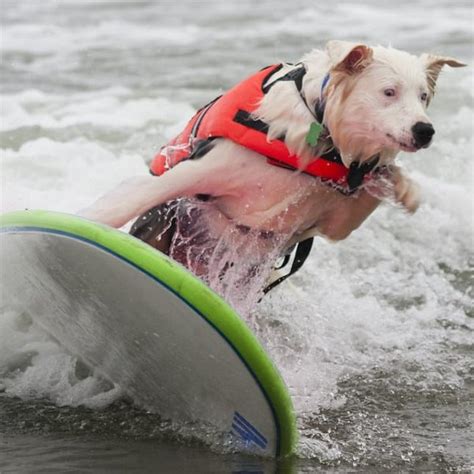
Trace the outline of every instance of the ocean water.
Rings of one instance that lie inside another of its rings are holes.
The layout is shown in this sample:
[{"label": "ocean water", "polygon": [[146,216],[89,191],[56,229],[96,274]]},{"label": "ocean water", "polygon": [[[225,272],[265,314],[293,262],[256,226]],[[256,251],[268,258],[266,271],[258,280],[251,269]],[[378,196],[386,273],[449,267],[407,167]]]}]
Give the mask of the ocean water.
[{"label": "ocean water", "polygon": [[[388,204],[380,207],[359,230],[337,245],[318,239],[304,269],[272,293],[250,314],[249,323],[278,366],[293,397],[301,435],[296,458],[281,463],[220,451],[208,439],[189,440],[154,414],[143,411],[124,395],[120,387],[102,379],[25,316],[3,311],[0,315],[0,472],[305,472],[376,472],[395,471],[471,472],[474,464],[473,151],[473,67],[443,71],[430,114],[437,130],[433,146],[416,154],[401,154],[400,163],[420,185],[424,203],[413,217]],[[281,60],[295,61],[307,51],[332,39],[362,40],[372,44],[390,45],[416,53],[429,52],[450,55],[473,65],[473,11],[471,2],[442,0],[428,1],[294,2],[144,1],[1,1],[1,212],[34,207],[74,213],[128,176],[147,172],[147,163],[159,147],[184,125],[193,111],[256,69]]]}]

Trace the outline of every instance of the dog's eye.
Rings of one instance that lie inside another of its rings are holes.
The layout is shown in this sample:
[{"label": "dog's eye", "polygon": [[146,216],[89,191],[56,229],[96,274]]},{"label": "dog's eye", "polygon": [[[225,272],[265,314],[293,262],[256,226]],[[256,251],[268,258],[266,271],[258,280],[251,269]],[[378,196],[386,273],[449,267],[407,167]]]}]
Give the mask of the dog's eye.
[{"label": "dog's eye", "polygon": [[427,100],[428,96],[429,95],[425,92],[424,91],[421,95],[421,99],[424,103]]},{"label": "dog's eye", "polygon": [[388,97],[394,97],[396,93],[395,90],[396,89],[390,88],[384,90],[384,95]]}]

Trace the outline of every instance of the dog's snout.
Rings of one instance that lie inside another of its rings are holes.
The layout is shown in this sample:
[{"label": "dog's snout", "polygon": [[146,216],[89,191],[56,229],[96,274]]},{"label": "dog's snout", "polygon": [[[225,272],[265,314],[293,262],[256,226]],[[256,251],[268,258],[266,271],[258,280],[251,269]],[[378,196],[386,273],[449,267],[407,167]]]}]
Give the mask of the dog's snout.
[{"label": "dog's snout", "polygon": [[417,122],[412,128],[412,132],[416,146],[420,148],[427,146],[430,142],[435,132],[434,128],[433,128],[432,124],[424,122]]}]

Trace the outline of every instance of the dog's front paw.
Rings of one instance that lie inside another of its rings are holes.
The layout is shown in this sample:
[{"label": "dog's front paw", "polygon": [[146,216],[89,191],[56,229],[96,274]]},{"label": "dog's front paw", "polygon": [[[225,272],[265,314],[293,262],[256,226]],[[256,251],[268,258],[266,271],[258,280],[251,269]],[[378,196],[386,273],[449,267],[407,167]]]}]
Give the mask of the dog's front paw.
[{"label": "dog's front paw", "polygon": [[420,193],[419,186],[411,179],[407,176],[397,167],[393,172],[392,177],[394,196],[395,201],[403,206],[408,212],[413,213],[417,210],[420,204]]}]

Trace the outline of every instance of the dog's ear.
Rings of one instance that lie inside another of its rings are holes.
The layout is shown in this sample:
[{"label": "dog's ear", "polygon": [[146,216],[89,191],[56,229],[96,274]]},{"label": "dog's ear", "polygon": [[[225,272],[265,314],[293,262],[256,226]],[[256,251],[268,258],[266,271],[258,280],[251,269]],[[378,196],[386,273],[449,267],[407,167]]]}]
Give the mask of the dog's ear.
[{"label": "dog's ear", "polygon": [[366,45],[344,41],[333,40],[327,43],[326,48],[331,64],[331,69],[334,71],[344,72],[348,74],[354,74],[360,72],[372,61],[373,55],[373,50]]},{"label": "dog's ear", "polygon": [[449,65],[451,67],[463,67],[467,65],[453,58],[449,57],[438,56],[430,54],[423,54],[419,57],[424,64],[426,70],[428,85],[430,92],[431,96],[433,96],[435,92],[437,80],[442,69],[445,65]]}]

